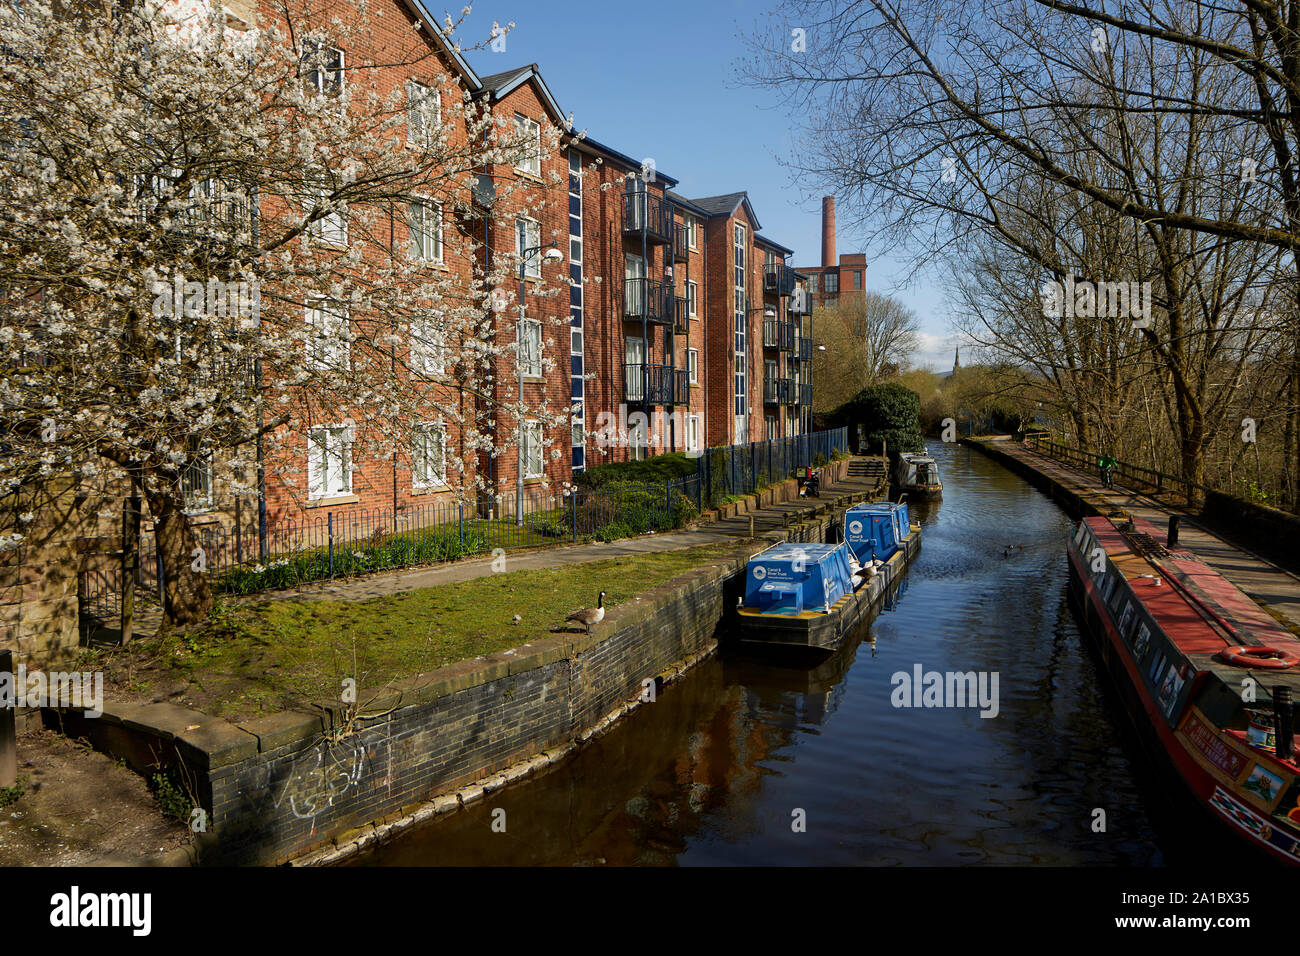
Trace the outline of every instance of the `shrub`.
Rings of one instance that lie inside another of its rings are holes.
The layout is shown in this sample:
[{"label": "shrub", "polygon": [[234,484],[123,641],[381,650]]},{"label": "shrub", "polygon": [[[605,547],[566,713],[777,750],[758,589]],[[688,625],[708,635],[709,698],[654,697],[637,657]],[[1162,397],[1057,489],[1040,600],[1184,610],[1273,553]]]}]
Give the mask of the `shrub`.
[{"label": "shrub", "polygon": [[692,500],[685,494],[679,491],[673,503],[672,514],[672,527],[680,528],[699,517],[699,512]]},{"label": "shrub", "polygon": [[575,482],[586,487],[601,487],[611,483],[657,483],[696,474],[698,466],[696,458],[692,458],[683,453],[666,453],[639,460],[609,463],[589,468],[575,476]]},{"label": "shrub", "polygon": [[821,452],[817,452],[814,457],[812,463],[814,468],[822,468],[826,463],[826,458]]},{"label": "shrub", "polygon": [[619,521],[613,521],[597,529],[594,536],[598,540],[607,543],[617,539],[629,537],[634,533],[629,526]]},{"label": "shrub", "polygon": [[535,533],[549,537],[567,537],[571,532],[572,515],[567,510],[557,513],[535,513],[525,516],[524,523],[525,527]]}]

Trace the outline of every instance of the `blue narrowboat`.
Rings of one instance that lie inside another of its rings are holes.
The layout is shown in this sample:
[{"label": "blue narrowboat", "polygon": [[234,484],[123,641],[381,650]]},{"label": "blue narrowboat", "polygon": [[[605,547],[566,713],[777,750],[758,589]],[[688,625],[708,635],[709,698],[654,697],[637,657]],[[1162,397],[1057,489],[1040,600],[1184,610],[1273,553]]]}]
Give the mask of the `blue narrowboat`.
[{"label": "blue narrowboat", "polygon": [[853,506],[844,515],[845,540],[838,544],[782,542],[752,557],[747,564],[744,593],[736,613],[738,637],[743,643],[816,648],[832,652],[872,610],[920,549],[920,527],[910,523],[906,506],[885,502]]}]

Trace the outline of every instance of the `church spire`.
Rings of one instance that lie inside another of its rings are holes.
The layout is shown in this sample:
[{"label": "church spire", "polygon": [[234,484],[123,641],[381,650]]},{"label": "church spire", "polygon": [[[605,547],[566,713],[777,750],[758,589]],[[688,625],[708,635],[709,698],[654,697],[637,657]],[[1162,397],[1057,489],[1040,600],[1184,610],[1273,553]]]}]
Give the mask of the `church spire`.
[{"label": "church spire", "polygon": [[960,350],[957,346],[955,353],[953,371],[954,375],[960,368]]}]

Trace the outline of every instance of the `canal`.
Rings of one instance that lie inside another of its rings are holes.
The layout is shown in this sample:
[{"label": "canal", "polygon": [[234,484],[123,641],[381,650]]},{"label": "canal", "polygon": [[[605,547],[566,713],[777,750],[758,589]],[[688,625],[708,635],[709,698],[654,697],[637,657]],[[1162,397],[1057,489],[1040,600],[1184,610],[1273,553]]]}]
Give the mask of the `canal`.
[{"label": "canal", "polygon": [[[893,605],[830,659],[813,668],[785,668],[726,648],[551,773],[493,794],[467,810],[431,822],[353,861],[354,865],[844,865],[1155,865],[1178,861],[1161,834],[1178,826],[1163,818],[1166,801],[1082,638],[1067,599],[1064,542],[1071,520],[1056,504],[1016,476],[964,446],[933,446],[946,487],[942,502],[913,506],[924,527],[922,550]],[[924,670],[998,673],[997,716],[981,717],[978,707],[904,708],[891,703],[895,672],[911,674],[918,663]],[[1095,830],[1098,808],[1105,812],[1105,832]]]}]

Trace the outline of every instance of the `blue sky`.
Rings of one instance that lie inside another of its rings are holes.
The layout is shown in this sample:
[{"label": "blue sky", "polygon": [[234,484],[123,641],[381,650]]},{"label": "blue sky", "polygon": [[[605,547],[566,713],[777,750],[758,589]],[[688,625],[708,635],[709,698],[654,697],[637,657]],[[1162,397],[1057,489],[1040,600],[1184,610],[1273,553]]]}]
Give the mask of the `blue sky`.
[{"label": "blue sky", "polygon": [[[761,91],[738,84],[734,64],[747,53],[742,39],[770,8],[771,0],[664,0],[651,4],[564,0],[558,3],[521,3],[516,0],[478,0],[458,37],[465,48],[488,37],[493,21],[516,23],[505,39],[505,52],[467,51],[467,60],[482,75],[536,62],[561,107],[592,137],[638,159],[653,158],[658,169],[681,181],[678,190],[689,198],[747,190],[767,236],[795,250],[792,265],[816,264],[820,257],[820,192],[802,194],[778,159],[790,157],[795,142],[786,114]],[[899,288],[902,271],[889,260],[868,259],[868,289],[897,296],[918,314],[927,348],[917,361],[943,370],[952,366],[946,306],[932,281]],[[854,213],[839,199],[838,253],[859,251],[860,245],[845,223]],[[425,0],[426,7],[440,21],[447,9],[434,0]]]}]

